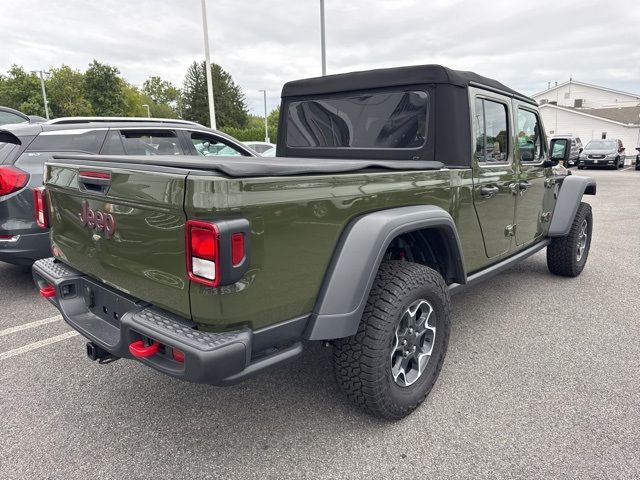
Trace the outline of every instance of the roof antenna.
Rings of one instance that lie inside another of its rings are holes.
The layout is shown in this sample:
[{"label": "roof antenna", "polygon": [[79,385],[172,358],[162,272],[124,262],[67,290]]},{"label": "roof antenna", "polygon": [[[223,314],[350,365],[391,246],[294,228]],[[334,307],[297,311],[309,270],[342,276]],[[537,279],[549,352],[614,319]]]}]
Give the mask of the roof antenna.
[{"label": "roof antenna", "polygon": [[548,89],[550,89],[551,82],[549,80],[548,83]]}]

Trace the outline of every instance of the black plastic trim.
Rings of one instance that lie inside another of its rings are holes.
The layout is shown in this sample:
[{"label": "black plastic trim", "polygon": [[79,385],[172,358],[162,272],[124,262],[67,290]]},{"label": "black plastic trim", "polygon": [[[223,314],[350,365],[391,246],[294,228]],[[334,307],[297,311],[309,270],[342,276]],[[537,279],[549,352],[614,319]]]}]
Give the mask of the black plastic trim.
[{"label": "black plastic trim", "polygon": [[[38,287],[55,286],[56,296],[49,299],[58,309],[67,323],[98,347],[115,357],[134,359],[129,350],[129,345],[138,340],[159,342],[162,346],[160,352],[148,358],[135,358],[139,361],[167,375],[191,382],[219,385],[234,383],[292,360],[301,354],[302,346],[298,340],[308,317],[300,317],[254,332],[247,328],[220,333],[198,330],[192,321],[161,310],[92,279],[54,258],[48,258],[35,262],[32,274]],[[184,363],[174,359],[172,349],[180,350],[184,356]]]},{"label": "black plastic trim", "polygon": [[445,236],[453,261],[453,281],[463,284],[466,280],[462,250],[454,221],[448,212],[437,206],[410,206],[378,211],[359,217],[350,223],[343,233],[328,270],[304,337],[311,340],[322,340],[346,337],[355,334],[377,271],[388,246],[395,237],[404,233],[429,228],[440,230]]},{"label": "black plastic trim", "polygon": [[451,295],[457,294],[491,277],[500,273],[541,250],[551,243],[551,239],[545,239],[503,260],[483,269],[468,276],[465,284],[454,283],[449,285],[449,291]]},{"label": "black plastic trim", "polygon": [[596,182],[594,178],[575,175],[565,177],[561,184],[548,233],[548,237],[562,237],[568,234],[574,219],[580,203],[584,194],[592,195],[596,195]]}]

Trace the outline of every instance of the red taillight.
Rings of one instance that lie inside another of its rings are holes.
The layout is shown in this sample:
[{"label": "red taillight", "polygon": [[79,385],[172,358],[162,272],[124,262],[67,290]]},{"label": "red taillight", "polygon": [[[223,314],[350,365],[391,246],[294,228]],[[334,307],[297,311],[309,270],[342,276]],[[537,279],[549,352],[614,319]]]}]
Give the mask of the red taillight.
[{"label": "red taillight", "polygon": [[210,286],[218,286],[219,282],[219,261],[218,257],[219,247],[219,232],[215,224],[199,221],[193,221],[189,220],[186,225],[186,258],[188,275],[191,280]]},{"label": "red taillight", "polygon": [[0,196],[7,195],[23,188],[27,183],[29,176],[29,174],[14,167],[8,166],[0,166]]},{"label": "red taillight", "polygon": [[46,192],[45,187],[38,187],[33,190],[34,198],[34,206],[35,212],[36,222],[38,226],[45,229],[49,227],[46,197]]},{"label": "red taillight", "polygon": [[245,256],[245,239],[244,233],[234,233],[231,240],[232,246],[232,263],[234,267],[240,264],[244,260]]}]

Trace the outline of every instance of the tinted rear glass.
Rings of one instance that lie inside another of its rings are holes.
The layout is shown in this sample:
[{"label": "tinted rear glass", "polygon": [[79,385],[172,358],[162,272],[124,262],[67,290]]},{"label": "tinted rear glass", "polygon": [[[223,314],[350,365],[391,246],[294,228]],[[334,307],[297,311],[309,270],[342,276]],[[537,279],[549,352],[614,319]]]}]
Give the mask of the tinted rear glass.
[{"label": "tinted rear glass", "polygon": [[62,130],[42,132],[32,143],[29,147],[27,151],[64,152],[81,152],[94,154],[98,153],[106,135],[106,130],[90,130],[74,129],[72,130]]},{"label": "tinted rear glass", "polygon": [[4,111],[0,111],[0,125],[23,123],[29,122],[23,117],[10,112]]},{"label": "tinted rear glass", "polygon": [[13,155],[12,155],[14,151],[18,148],[18,145],[13,143],[6,143],[0,142],[0,164],[6,163],[10,163],[12,159]]},{"label": "tinted rear glass", "polygon": [[287,113],[286,142],[289,147],[308,148],[341,148],[412,149],[421,147],[425,144],[428,102],[428,94],[423,91],[394,91],[396,92],[356,93],[347,96],[311,99],[291,102],[288,106]]}]

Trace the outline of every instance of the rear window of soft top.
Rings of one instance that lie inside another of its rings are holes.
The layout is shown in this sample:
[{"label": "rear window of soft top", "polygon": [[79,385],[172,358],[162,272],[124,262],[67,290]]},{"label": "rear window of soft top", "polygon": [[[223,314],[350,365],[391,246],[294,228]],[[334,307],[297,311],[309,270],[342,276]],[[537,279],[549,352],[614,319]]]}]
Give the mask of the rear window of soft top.
[{"label": "rear window of soft top", "polygon": [[370,92],[362,91],[336,97],[320,97],[291,101],[287,108],[286,143],[290,148],[333,148],[376,149],[419,149],[425,144],[427,133],[427,118],[429,97],[426,91],[411,90],[405,91]]}]

